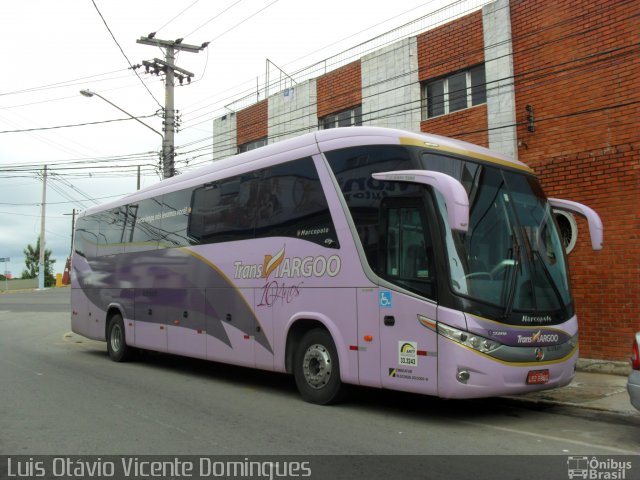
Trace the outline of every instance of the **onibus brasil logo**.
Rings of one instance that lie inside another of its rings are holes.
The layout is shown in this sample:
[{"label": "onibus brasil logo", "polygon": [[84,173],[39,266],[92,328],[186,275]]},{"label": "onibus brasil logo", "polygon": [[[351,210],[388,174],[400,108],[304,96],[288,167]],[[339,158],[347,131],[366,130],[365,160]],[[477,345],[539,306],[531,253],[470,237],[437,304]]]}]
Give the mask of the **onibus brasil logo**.
[{"label": "onibus brasil logo", "polygon": [[569,456],[567,460],[568,475],[569,479],[580,478],[590,480],[625,480],[632,477],[627,477],[627,471],[632,469],[632,461],[621,461],[617,459],[609,458],[603,460],[596,457],[580,456]]}]

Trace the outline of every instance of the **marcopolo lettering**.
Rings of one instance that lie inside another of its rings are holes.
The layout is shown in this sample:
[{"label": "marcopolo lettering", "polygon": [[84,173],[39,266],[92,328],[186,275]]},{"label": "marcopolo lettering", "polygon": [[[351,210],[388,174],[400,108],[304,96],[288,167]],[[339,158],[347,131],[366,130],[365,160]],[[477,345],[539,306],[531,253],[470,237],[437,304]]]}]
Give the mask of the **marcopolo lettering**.
[{"label": "marcopolo lettering", "polygon": [[537,316],[523,315],[522,318],[522,322],[525,323],[548,323],[552,321],[552,317],[548,315],[544,316]]}]

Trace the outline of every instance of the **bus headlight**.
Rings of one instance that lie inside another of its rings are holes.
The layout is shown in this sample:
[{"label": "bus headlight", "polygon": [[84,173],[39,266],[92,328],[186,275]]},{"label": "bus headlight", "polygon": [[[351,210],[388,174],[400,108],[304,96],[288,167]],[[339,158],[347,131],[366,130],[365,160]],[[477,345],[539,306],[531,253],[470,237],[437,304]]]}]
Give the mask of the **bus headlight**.
[{"label": "bus headlight", "polygon": [[438,322],[437,329],[438,333],[443,336],[463,345],[483,353],[489,353],[495,350],[502,345],[498,342],[494,341],[481,336],[464,331],[439,323]]}]

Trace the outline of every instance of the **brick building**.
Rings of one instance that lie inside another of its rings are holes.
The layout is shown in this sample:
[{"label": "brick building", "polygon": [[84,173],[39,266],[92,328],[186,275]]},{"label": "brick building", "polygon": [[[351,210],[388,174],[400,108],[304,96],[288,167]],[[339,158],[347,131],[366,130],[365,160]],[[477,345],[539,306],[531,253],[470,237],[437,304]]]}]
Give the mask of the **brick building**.
[{"label": "brick building", "polygon": [[347,125],[378,125],[450,136],[498,150],[527,163],[538,174],[548,195],[588,204],[600,214],[605,228],[604,250],[595,253],[590,247],[586,222],[567,214],[560,218],[567,237],[573,294],[581,327],[581,357],[594,359],[627,360],[633,331],[640,329],[640,5],[637,1],[584,0],[498,0],[483,7],[377,49],[322,74],[291,85],[257,103],[214,120],[214,159],[319,129]]}]

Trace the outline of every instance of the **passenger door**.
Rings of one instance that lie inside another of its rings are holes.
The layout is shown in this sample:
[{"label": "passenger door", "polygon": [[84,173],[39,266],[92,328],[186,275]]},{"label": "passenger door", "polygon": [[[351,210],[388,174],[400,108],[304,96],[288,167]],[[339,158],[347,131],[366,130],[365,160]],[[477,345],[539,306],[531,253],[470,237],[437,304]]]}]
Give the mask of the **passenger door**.
[{"label": "passenger door", "polygon": [[383,387],[420,393],[437,394],[437,343],[435,324],[437,310],[435,272],[431,234],[428,227],[427,217],[423,198],[388,198],[381,203],[381,238],[378,270],[380,275],[392,285],[381,285],[378,295],[381,347],[381,374]]}]

